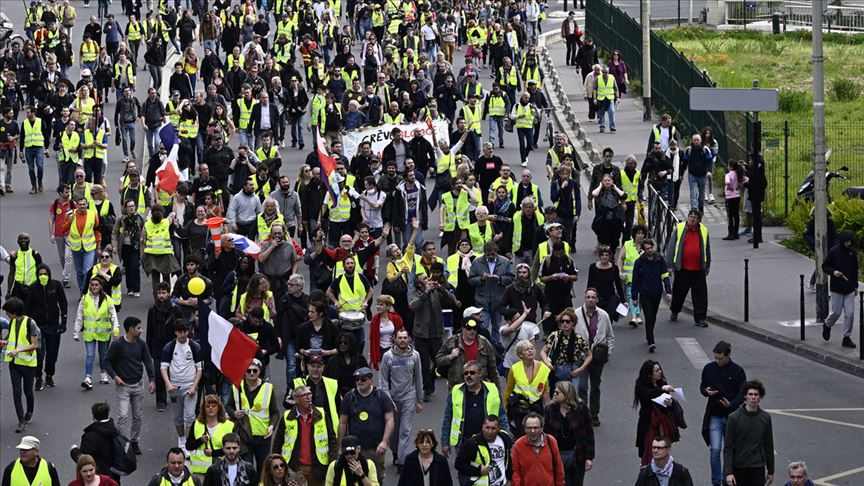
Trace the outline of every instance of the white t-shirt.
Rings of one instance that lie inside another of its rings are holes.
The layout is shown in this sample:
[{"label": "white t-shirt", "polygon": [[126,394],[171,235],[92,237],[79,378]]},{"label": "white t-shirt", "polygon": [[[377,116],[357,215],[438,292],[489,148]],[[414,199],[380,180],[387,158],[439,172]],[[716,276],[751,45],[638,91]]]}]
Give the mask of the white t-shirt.
[{"label": "white t-shirt", "polygon": [[238,465],[236,464],[229,464],[227,468],[228,479],[229,479],[228,483],[230,484],[234,484],[237,476]]},{"label": "white t-shirt", "polygon": [[383,191],[378,191],[373,194],[365,190],[364,195],[371,200],[380,205],[377,209],[364,200],[360,200],[361,207],[365,214],[367,219],[367,223],[370,228],[374,229],[383,227],[383,222],[382,211],[384,202],[386,199],[386,195]]},{"label": "white t-shirt", "polygon": [[395,327],[392,321],[387,320],[386,323],[382,321],[380,324],[380,333],[379,346],[384,349],[391,348],[393,344],[393,338],[395,331]]},{"label": "white t-shirt", "polygon": [[184,343],[177,342],[170,362],[161,362],[161,369],[168,369],[168,374],[172,384],[179,387],[190,386],[193,384],[197,370],[201,368],[201,363],[195,363],[192,351],[188,341]]},{"label": "white t-shirt", "polygon": [[421,33],[423,34],[424,40],[429,41],[434,41],[436,38],[436,34],[435,30],[433,26],[426,24],[421,29]]},{"label": "white t-shirt", "polygon": [[502,345],[507,351],[504,357],[503,367],[509,369],[520,360],[516,353],[516,348],[519,340],[531,340],[535,338],[539,335],[539,328],[536,324],[525,321],[521,326],[518,331],[510,334],[506,336],[502,334],[500,337]]},{"label": "white t-shirt", "polygon": [[491,463],[493,466],[489,473],[489,486],[504,486],[506,481],[505,464],[505,449],[503,440],[499,437],[497,437],[493,443],[488,443]]}]

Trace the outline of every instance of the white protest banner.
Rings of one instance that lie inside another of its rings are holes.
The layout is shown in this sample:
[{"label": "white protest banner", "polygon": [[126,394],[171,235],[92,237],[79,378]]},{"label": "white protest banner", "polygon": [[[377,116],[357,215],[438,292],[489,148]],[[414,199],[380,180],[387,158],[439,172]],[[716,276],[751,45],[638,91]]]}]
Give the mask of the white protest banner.
[{"label": "white protest banner", "polygon": [[[415,130],[419,130],[428,141],[432,144],[432,133],[425,121],[403,125],[383,124],[378,126],[350,132],[343,134],[341,138],[343,145],[343,153],[350,160],[358,151],[360,144],[365,141],[371,142],[372,153],[380,159],[384,149],[391,141],[391,133],[394,127],[401,128],[403,140],[410,141],[414,136]],[[448,122],[439,120],[432,123],[438,140],[445,140],[449,142]]]}]

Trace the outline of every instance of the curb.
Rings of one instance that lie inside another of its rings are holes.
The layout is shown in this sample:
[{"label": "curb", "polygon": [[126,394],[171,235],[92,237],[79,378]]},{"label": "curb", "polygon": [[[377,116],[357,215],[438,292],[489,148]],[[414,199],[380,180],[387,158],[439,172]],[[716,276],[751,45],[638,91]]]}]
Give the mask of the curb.
[{"label": "curb", "polygon": [[[706,318],[707,322],[743,335],[767,344],[793,353],[807,359],[860,378],[864,378],[864,361],[845,358],[803,342],[739,321],[709,311]],[[689,304],[685,304],[683,310],[692,315],[692,308]]]}]

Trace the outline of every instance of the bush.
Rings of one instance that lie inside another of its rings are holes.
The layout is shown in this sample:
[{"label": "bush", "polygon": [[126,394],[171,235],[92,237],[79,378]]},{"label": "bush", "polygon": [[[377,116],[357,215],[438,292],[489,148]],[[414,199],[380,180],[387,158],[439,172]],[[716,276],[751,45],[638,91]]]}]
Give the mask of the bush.
[{"label": "bush", "polygon": [[780,111],[788,113],[793,113],[808,112],[812,106],[812,94],[802,91],[781,90],[779,104]]},{"label": "bush", "polygon": [[803,234],[809,221],[809,215],[812,208],[812,204],[802,200],[798,200],[793,204],[786,221],[786,225],[791,229],[796,236],[801,237]]},{"label": "bush", "polygon": [[[850,198],[844,195],[836,198],[829,206],[833,215],[833,219],[838,233],[847,230],[853,231],[853,245],[858,249],[859,271],[859,279],[864,279],[864,227],[864,199]],[[803,234],[806,229],[812,204],[798,200],[793,206],[786,221],[787,226],[793,231],[793,236],[779,242],[784,246],[812,258],[813,255],[803,238]]]},{"label": "bush", "polygon": [[833,219],[837,228],[838,232],[846,230],[852,231],[854,240],[854,245],[859,249],[864,248],[864,200],[857,198],[849,198],[845,196],[836,197],[830,206],[833,214]]},{"label": "bush", "polygon": [[856,82],[845,78],[841,78],[833,81],[831,86],[830,95],[835,101],[845,102],[857,100],[862,95],[862,86]]}]

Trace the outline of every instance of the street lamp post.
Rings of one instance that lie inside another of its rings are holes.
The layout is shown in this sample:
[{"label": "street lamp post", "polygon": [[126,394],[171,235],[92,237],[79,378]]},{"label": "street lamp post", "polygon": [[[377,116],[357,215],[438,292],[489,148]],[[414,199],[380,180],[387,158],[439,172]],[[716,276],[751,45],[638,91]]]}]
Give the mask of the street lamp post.
[{"label": "street lamp post", "polygon": [[812,44],[814,129],[814,141],[815,224],[816,286],[816,297],[817,321],[823,322],[827,315],[828,300],[827,277],[820,267],[827,252],[827,184],[825,175],[827,171],[827,165],[825,153],[825,121],[823,34],[822,33],[824,0],[814,0],[812,7],[813,27]]}]

